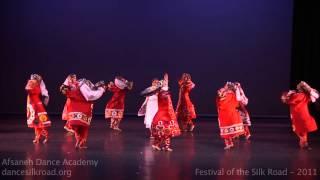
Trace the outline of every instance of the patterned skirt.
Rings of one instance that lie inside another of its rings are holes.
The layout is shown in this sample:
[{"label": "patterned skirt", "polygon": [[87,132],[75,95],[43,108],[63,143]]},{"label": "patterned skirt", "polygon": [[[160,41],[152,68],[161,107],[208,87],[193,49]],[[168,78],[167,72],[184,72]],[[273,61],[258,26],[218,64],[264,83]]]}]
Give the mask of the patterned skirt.
[{"label": "patterned skirt", "polygon": [[125,109],[107,109],[109,108],[105,109],[105,116],[106,120],[108,118],[117,119],[121,119],[123,118],[124,110]]},{"label": "patterned skirt", "polygon": [[178,121],[172,120],[168,121],[162,120],[154,120],[151,126],[151,132],[153,137],[160,139],[165,139],[177,136],[179,136],[181,133],[179,126],[177,122]]}]

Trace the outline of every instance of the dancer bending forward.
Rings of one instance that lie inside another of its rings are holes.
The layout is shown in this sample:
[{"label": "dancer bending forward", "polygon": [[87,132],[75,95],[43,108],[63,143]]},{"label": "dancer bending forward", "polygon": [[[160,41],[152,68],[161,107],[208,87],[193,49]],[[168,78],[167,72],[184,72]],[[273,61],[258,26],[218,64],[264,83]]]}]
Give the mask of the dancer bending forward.
[{"label": "dancer bending forward", "polygon": [[311,149],[308,143],[308,133],[315,131],[318,129],[315,120],[310,114],[308,109],[308,105],[310,102],[314,102],[319,98],[319,94],[318,91],[310,87],[306,82],[302,81],[297,86],[296,90],[291,90],[282,94],[281,98],[282,102],[289,105],[290,109],[290,115],[292,124],[292,128],[295,133],[299,138],[299,144],[301,148],[310,149]]},{"label": "dancer bending forward", "polygon": [[88,135],[89,128],[92,118],[93,105],[94,101],[98,99],[102,96],[105,91],[104,84],[102,81],[97,83],[95,86],[90,81],[85,79],[81,79],[74,88],[66,88],[62,89],[62,93],[66,95],[70,100],[68,107],[68,112],[67,116],[69,124],[74,132],[76,141],[75,147],[80,149],[87,148],[86,144]]}]

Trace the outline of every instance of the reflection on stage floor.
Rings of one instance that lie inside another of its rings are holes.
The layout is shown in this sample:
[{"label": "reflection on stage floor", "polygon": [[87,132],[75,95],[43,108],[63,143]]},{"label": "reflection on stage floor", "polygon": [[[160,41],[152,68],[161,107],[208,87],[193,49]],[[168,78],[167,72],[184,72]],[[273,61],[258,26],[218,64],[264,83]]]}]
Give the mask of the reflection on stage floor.
[{"label": "reflection on stage floor", "polygon": [[[1,176],[10,179],[36,179],[30,173],[37,176],[37,179],[112,179],[145,179],[149,180],[158,179],[257,179],[265,178],[292,179],[317,179],[320,173],[319,165],[320,159],[320,136],[318,132],[311,134],[310,143],[313,148],[311,151],[300,150],[298,146],[298,140],[291,130],[289,119],[280,119],[281,123],[274,120],[255,120],[252,129],[252,138],[249,142],[241,138],[237,141],[235,149],[225,151],[223,142],[219,136],[218,124],[216,119],[197,119],[196,127],[193,133],[184,133],[180,136],[173,139],[172,144],[173,152],[160,152],[152,150],[148,132],[144,127],[142,118],[128,117],[123,120],[121,126],[124,131],[120,133],[110,130],[106,120],[99,118],[95,118],[90,128],[88,142],[88,149],[78,151],[74,147],[75,141],[72,135],[68,134],[63,128],[63,121],[57,118],[53,118],[53,127],[49,128],[50,138],[48,144],[32,144],[33,130],[26,127],[25,119],[7,118],[2,118],[0,130],[1,170]],[[14,175],[17,171],[24,174]]]}]

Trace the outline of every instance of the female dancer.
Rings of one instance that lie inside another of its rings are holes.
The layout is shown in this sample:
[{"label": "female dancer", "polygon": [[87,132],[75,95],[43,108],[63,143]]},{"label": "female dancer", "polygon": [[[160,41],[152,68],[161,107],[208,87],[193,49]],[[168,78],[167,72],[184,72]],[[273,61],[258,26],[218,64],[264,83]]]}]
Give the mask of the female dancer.
[{"label": "female dancer", "polygon": [[148,88],[142,92],[142,95],[158,93],[158,110],[156,114],[153,119],[151,126],[151,135],[155,138],[152,145],[153,149],[157,150],[172,151],[170,147],[171,143],[171,138],[180,135],[180,129],[176,119],[176,116],[172,104],[171,97],[169,92],[168,81],[168,76],[166,73],[163,80],[158,83],[158,87],[152,87]]},{"label": "female dancer", "polygon": [[76,142],[75,147],[80,149],[87,148],[86,145],[89,127],[92,119],[93,104],[95,100],[99,99],[105,91],[103,80],[95,85],[93,85],[90,81],[85,79],[80,79],[74,88],[63,87],[62,93],[66,95],[70,100],[67,106],[68,111],[67,116],[68,121],[70,126],[75,133]]},{"label": "female dancer", "polygon": [[[151,127],[152,121],[154,117],[158,110],[158,95],[159,94],[155,93],[148,96],[146,96],[145,100],[140,108],[138,112],[138,116],[145,116],[144,121],[146,128],[150,130],[150,134],[151,132]],[[159,81],[158,79],[153,79],[152,82],[151,88],[157,89]],[[152,134],[149,138],[153,138]]]},{"label": "female dancer", "polygon": [[216,101],[217,108],[218,114],[218,119],[220,130],[220,135],[224,140],[225,144],[225,148],[223,149],[229,149],[233,147],[234,147],[234,138],[235,138],[243,134],[244,134],[244,129],[242,121],[240,117],[240,115],[237,109],[239,106],[239,102],[241,99],[239,90],[234,83],[228,82],[227,82],[224,87],[218,90]]},{"label": "female dancer", "polygon": [[[76,74],[70,74],[65,81],[60,87],[60,92],[61,90],[66,88],[73,89],[77,87],[78,83]],[[70,98],[67,98],[63,111],[62,116],[62,120],[65,120],[66,122],[64,128],[67,131],[71,133],[75,133],[74,132],[71,127],[68,121],[68,107],[70,103]]]},{"label": "female dancer", "polygon": [[51,126],[51,122],[48,117],[47,113],[43,105],[47,106],[49,101],[49,96],[44,82],[41,76],[37,74],[32,74],[30,80],[29,79],[25,88],[28,94],[27,99],[27,123],[28,127],[33,128],[34,128],[35,133],[35,137],[33,141],[33,143],[39,143],[39,141],[42,135],[44,138],[43,143],[46,143],[48,140],[48,132],[47,128]]},{"label": "female dancer", "polygon": [[299,144],[301,148],[312,149],[309,147],[308,140],[308,133],[315,131],[318,129],[315,120],[310,114],[308,108],[308,104],[311,102],[315,102],[319,97],[319,92],[316,90],[310,87],[306,82],[302,81],[297,85],[297,90],[291,90],[282,94],[281,98],[282,102],[289,105],[290,109],[290,115],[292,124],[292,128],[295,133],[299,138]]},{"label": "female dancer", "polygon": [[115,82],[110,82],[108,85],[108,90],[114,93],[112,97],[108,102],[105,109],[105,117],[106,119],[110,118],[111,122],[110,124],[110,128],[114,130],[121,131],[119,127],[121,121],[123,117],[124,110],[125,104],[125,98],[127,91],[132,89],[133,85],[133,82],[130,82],[122,77],[118,76],[117,76],[114,81]]},{"label": "female dancer", "polygon": [[251,135],[249,127],[251,126],[251,122],[250,117],[248,111],[246,107],[248,103],[248,99],[245,94],[242,88],[240,83],[238,82],[235,83],[235,84],[240,94],[240,98],[238,110],[244,126],[244,136],[248,141],[251,136]]},{"label": "female dancer", "polygon": [[186,73],[183,73],[181,78],[179,81],[180,90],[179,93],[179,98],[176,110],[177,117],[178,121],[181,125],[183,131],[193,131],[194,127],[195,127],[194,122],[193,122],[196,117],[195,109],[193,104],[190,99],[189,95],[191,90],[193,89],[195,85],[192,81],[191,79],[191,75]]}]

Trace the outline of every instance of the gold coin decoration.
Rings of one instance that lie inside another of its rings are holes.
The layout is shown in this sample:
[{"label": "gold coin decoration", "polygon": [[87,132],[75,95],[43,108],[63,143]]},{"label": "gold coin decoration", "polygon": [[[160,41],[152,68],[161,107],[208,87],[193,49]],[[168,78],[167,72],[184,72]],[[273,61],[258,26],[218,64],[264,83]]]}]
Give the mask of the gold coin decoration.
[{"label": "gold coin decoration", "polygon": [[39,118],[40,121],[43,122],[47,121],[47,116],[45,115],[40,115]]}]

